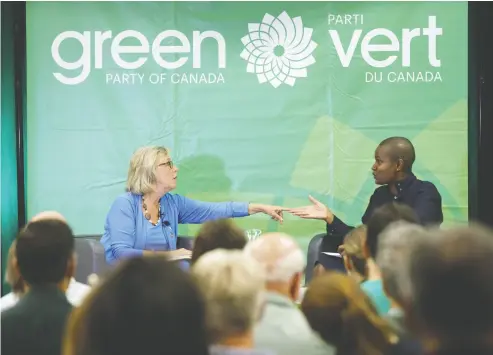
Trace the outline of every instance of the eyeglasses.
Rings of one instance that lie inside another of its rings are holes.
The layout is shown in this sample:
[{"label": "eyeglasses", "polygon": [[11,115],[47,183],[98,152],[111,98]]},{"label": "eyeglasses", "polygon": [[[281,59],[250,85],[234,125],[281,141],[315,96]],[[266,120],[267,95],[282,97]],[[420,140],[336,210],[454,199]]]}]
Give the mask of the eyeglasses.
[{"label": "eyeglasses", "polygon": [[171,160],[169,161],[168,162],[159,164],[159,166],[167,166],[171,169],[173,169],[174,165],[173,161]]}]

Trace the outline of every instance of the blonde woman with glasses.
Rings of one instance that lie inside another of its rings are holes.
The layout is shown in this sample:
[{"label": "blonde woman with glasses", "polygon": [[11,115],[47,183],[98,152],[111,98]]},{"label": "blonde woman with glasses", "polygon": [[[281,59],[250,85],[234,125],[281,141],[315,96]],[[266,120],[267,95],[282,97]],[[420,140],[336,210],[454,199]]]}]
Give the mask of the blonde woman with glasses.
[{"label": "blonde woman with glasses", "polygon": [[264,213],[282,223],[282,207],[244,202],[222,202],[214,203],[193,200],[180,195],[171,193],[177,186],[178,169],[171,159],[167,148],[156,146],[140,147],[131,158],[128,174],[127,185],[127,192],[117,197],[113,203],[108,213],[105,224],[105,230],[101,240],[105,250],[106,261],[111,264],[122,259],[150,254],[160,254],[173,259],[185,259],[190,257],[191,251],[184,249],[177,249],[177,234],[178,224],[198,224],[214,219],[242,217],[257,213]]}]

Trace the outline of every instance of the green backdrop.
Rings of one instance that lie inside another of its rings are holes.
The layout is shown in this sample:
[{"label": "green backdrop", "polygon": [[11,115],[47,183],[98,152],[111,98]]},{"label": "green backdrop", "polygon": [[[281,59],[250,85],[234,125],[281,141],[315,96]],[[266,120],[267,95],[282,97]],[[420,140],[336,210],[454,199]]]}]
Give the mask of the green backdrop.
[{"label": "green backdrop", "polygon": [[[358,223],[375,186],[370,172],[375,146],[387,136],[400,135],[410,138],[417,148],[416,176],[434,182],[442,194],[446,224],[467,221],[467,2],[411,2],[302,2],[296,2],[38,3],[27,3],[27,207],[29,216],[46,209],[56,209],[65,214],[78,234],[101,233],[110,204],[124,189],[129,157],[138,146],[153,144],[168,146],[180,169],[177,192],[193,198],[213,201],[244,200],[292,206],[308,204],[308,193],[328,204],[338,216],[350,223]],[[258,215],[237,221],[242,227],[286,231],[297,237],[304,246],[315,233],[324,231],[322,222],[301,220],[288,216],[282,226]],[[180,226],[180,233],[194,234],[198,226]]]}]

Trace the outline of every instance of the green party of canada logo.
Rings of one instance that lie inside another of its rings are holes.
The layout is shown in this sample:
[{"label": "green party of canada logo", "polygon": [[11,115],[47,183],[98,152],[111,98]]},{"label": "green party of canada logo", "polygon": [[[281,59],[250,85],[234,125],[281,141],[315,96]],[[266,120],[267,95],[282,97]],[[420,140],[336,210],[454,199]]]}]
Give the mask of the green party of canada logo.
[{"label": "green party of canada logo", "polygon": [[250,23],[248,27],[249,33],[241,39],[245,47],[240,55],[247,63],[247,73],[256,73],[259,83],[270,83],[275,89],[282,84],[294,86],[297,79],[306,77],[308,67],[316,62],[312,54],[317,45],[312,39],[313,28],[304,28],[301,17],[292,18],[284,11],[277,18],[266,13],[261,23]]},{"label": "green party of canada logo", "polygon": [[[160,84],[169,82],[173,84],[225,84],[224,72],[227,56],[227,40],[220,32],[207,29],[185,33],[174,29],[165,29],[150,38],[137,30],[126,29],[115,34],[112,30],[98,31],[79,31],[70,30],[60,33],[54,38],[51,48],[51,56],[58,68],[52,73],[58,81],[66,85],[77,85],[83,83],[96,72],[99,78],[103,77],[107,84]],[[397,83],[442,81],[440,72],[441,62],[437,54],[437,40],[443,33],[443,29],[437,26],[437,16],[428,16],[428,25],[421,28],[403,28],[398,31],[379,27],[366,31],[362,29],[365,20],[363,14],[328,14],[328,42],[322,43],[333,49],[343,69],[349,69],[354,61],[363,61],[370,69],[363,74],[366,83],[392,82]],[[276,16],[266,13],[260,23],[248,23],[248,33],[241,38],[244,47],[238,57],[246,62],[246,72],[255,75],[260,84],[268,83],[274,88],[279,88],[282,84],[293,87],[298,81],[308,77],[310,69],[316,62],[314,52],[319,45],[312,40],[314,30],[304,26],[301,16],[291,18],[285,11]],[[411,54],[417,41],[423,48],[427,39],[427,64],[420,64],[418,70],[411,63],[417,59]],[[203,41],[208,41],[214,50],[204,49]],[[65,41],[72,43],[72,49],[63,50]],[[332,58],[322,58],[317,53],[317,60],[328,61]],[[158,66],[154,73],[150,68]]]}]

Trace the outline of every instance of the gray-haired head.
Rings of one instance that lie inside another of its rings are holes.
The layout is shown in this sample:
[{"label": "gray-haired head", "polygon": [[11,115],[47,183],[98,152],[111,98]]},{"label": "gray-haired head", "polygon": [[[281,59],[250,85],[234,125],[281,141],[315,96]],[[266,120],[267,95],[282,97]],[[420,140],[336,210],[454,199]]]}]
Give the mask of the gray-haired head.
[{"label": "gray-haired head", "polygon": [[413,298],[413,306],[407,311],[412,313],[412,318],[419,322],[418,327],[423,331],[435,337],[441,342],[448,342],[450,346],[458,342],[465,343],[488,341],[493,330],[493,265],[493,233],[491,229],[476,225],[471,225],[443,230],[434,232],[430,238],[414,245],[410,253],[410,279],[412,284]]},{"label": "gray-haired head", "polygon": [[389,225],[381,234],[379,238],[377,264],[381,272],[384,287],[386,295],[403,307],[405,300],[409,300],[412,296],[411,285],[409,277],[409,256],[412,246],[417,243],[428,238],[429,232],[423,226],[402,221],[398,221]]}]

